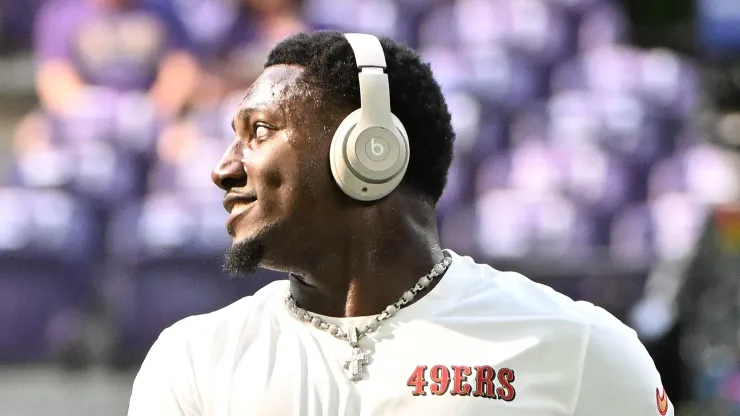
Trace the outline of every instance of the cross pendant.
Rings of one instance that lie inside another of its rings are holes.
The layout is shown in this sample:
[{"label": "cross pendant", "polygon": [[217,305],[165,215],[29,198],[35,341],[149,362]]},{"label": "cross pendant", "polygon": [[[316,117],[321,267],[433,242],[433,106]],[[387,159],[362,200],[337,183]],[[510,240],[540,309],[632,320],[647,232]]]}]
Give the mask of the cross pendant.
[{"label": "cross pendant", "polygon": [[361,348],[355,347],[353,350],[352,358],[346,362],[345,368],[349,369],[350,375],[350,379],[353,381],[358,381],[362,379],[364,367],[366,365],[369,363],[369,353],[363,352]]}]

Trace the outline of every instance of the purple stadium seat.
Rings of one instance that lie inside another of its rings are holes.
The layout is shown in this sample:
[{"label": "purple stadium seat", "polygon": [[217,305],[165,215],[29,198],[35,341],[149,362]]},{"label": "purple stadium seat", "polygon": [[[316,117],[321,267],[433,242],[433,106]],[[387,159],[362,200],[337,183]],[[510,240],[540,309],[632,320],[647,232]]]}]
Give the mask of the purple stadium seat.
[{"label": "purple stadium seat", "polygon": [[429,45],[422,47],[421,52],[424,60],[430,64],[436,79],[442,89],[443,93],[457,90],[464,89],[465,85],[464,80],[471,74],[471,70],[461,56],[461,55],[453,46],[443,45]]},{"label": "purple stadium seat", "polygon": [[597,237],[594,216],[588,214],[589,210],[578,207],[574,202],[562,195],[553,194],[532,203],[533,213],[534,252],[547,258],[565,258],[573,260],[582,260],[586,258],[597,243]]},{"label": "purple stadium seat", "polygon": [[163,121],[157,117],[153,104],[145,94],[130,92],[118,96],[115,108],[115,118],[114,122],[115,130],[114,138],[116,148],[124,153],[139,156],[148,162],[147,158],[154,148],[157,132],[161,129]]},{"label": "purple stadium seat", "polygon": [[140,360],[162,330],[176,321],[190,315],[213,311],[255,291],[263,285],[279,276],[273,273],[262,272],[255,276],[243,280],[225,279],[220,269],[221,256],[230,243],[224,226],[227,215],[217,198],[198,198],[192,194],[157,193],[149,195],[141,204],[136,203],[121,212],[112,225],[110,246],[120,273],[109,282],[107,292],[119,333],[117,347],[121,360]]},{"label": "purple stadium seat", "polygon": [[661,195],[649,202],[649,207],[654,233],[654,246],[656,254],[663,259],[675,260],[686,258],[694,248],[701,231],[706,215],[705,209],[696,199],[687,193],[672,192]]},{"label": "purple stadium seat", "polygon": [[[353,28],[355,30],[365,33],[371,33],[380,36],[388,36],[401,41],[408,41],[413,34],[411,26],[401,13],[395,1],[389,0],[356,0],[354,13],[348,15],[350,21],[342,20],[328,26]],[[336,8],[336,2],[326,1],[330,8]]]},{"label": "purple stadium seat", "polygon": [[[536,62],[543,64],[549,64],[561,58],[567,52],[569,40],[567,29],[567,21],[560,8],[547,1],[539,0],[511,0],[509,1],[497,2],[497,13],[503,17],[503,32],[506,45]],[[476,27],[490,24],[486,22]],[[485,19],[489,17],[481,17]]]},{"label": "purple stadium seat", "polygon": [[593,145],[585,145],[561,148],[557,157],[565,164],[564,188],[569,196],[580,206],[588,207],[588,210],[596,215],[610,216],[626,201],[630,199],[629,186],[631,184],[629,172],[619,159]]},{"label": "purple stadium seat", "polygon": [[431,7],[437,4],[442,3],[449,3],[449,0],[396,0],[396,3],[400,6],[409,11],[415,11],[418,13],[422,13],[427,11]]},{"label": "purple stadium seat", "polygon": [[97,208],[105,210],[121,202],[126,201],[141,191],[142,172],[134,157],[118,151],[110,144],[103,141],[86,141],[73,143],[57,144],[48,149],[28,152],[16,156],[8,181],[12,185],[38,189],[61,188],[75,195],[88,200]]},{"label": "purple stadium seat", "polygon": [[84,92],[84,100],[75,113],[62,116],[51,116],[55,125],[55,138],[63,142],[81,143],[95,141],[113,141],[116,131],[116,109],[118,101],[119,93],[111,89],[100,87],[89,87]]},{"label": "purple stadium seat", "polygon": [[580,145],[593,143],[599,140],[601,133],[601,112],[593,93],[583,91],[569,90],[554,94],[550,99],[547,106],[547,111],[549,122],[548,140],[555,145],[562,146]]},{"label": "purple stadium seat", "polygon": [[623,43],[626,38],[627,28],[628,23],[626,17],[623,12],[616,4],[605,2],[593,6],[587,9],[581,19],[578,29],[578,49],[581,51],[589,51],[610,44],[614,44]]},{"label": "purple stadium seat", "polygon": [[609,249],[611,255],[614,260],[626,264],[644,264],[645,262],[654,258],[655,254],[653,243],[655,230],[650,211],[646,205],[642,204],[635,204],[625,208],[615,215],[614,219],[611,225]]},{"label": "purple stadium seat", "polygon": [[223,191],[214,185],[210,178],[211,171],[219,160],[226,148],[225,140],[204,136],[195,123],[185,122],[180,122],[165,129],[158,141],[158,150],[149,177],[149,189],[158,191],[163,190],[178,191],[194,193],[201,195],[209,195],[216,201],[223,197]]},{"label": "purple stadium seat", "polygon": [[538,195],[546,194],[563,188],[565,176],[563,159],[558,158],[552,147],[544,142],[530,141],[519,144],[511,150],[511,158],[510,187]]},{"label": "purple stadium seat", "polygon": [[201,60],[206,61],[219,53],[228,42],[240,42],[242,37],[254,36],[254,28],[245,23],[246,14],[240,11],[237,3],[214,0],[154,0],[157,4],[159,13],[170,28],[173,34],[181,38],[182,43],[186,45],[191,52]]},{"label": "purple stadium seat", "polygon": [[[494,2],[483,0],[469,0],[453,6],[442,5],[428,13],[420,28],[420,48],[425,60],[430,62],[440,85],[447,91],[463,87],[476,94],[486,104],[492,104],[501,109],[514,109],[519,108],[530,99],[541,94],[544,81],[542,67],[537,64],[537,60],[506,44],[504,27],[493,23],[500,15]],[[450,15],[455,19],[456,30],[450,33]],[[469,19],[485,23],[477,24]]]},{"label": "purple stadium seat", "polygon": [[639,85],[639,75],[641,60],[641,52],[625,45],[606,44],[588,51],[571,61],[567,61],[556,68],[550,81],[550,88],[555,92],[577,89],[589,89],[602,92],[628,92],[635,91]]},{"label": "purple stadium seat", "polygon": [[509,126],[509,144],[513,147],[521,143],[531,141],[544,141],[548,138],[549,124],[549,120],[547,111],[547,107],[545,103],[533,102],[512,116]]},{"label": "purple stadium seat", "polygon": [[446,98],[452,118],[452,123],[456,134],[455,147],[455,155],[464,157],[470,161],[472,165],[476,165],[483,158],[506,147],[506,138],[504,134],[505,123],[499,111],[489,106],[483,105],[473,93],[463,90],[447,92]]},{"label": "purple stadium seat", "polygon": [[234,132],[231,127],[231,123],[238,107],[244,96],[244,91],[238,91],[226,96],[218,106],[209,106],[196,109],[188,114],[186,120],[194,125],[201,134],[207,137],[213,137],[222,138],[223,143],[228,143],[234,136]]},{"label": "purple stadium seat", "polygon": [[95,255],[95,247],[100,245],[97,226],[88,210],[68,194],[51,190],[25,190],[13,188],[0,188],[0,328],[0,362],[23,362],[44,359],[62,350],[80,332],[83,314],[93,298],[91,275],[93,263],[89,259]]},{"label": "purple stadium seat", "polygon": [[535,242],[534,213],[529,200],[532,195],[520,190],[494,190],[481,195],[478,199],[476,206],[475,237],[478,247],[477,252],[488,258],[507,257],[516,258],[526,256],[533,251]]},{"label": "purple stadium seat", "polygon": [[495,106],[503,111],[516,111],[542,96],[546,82],[544,75],[544,68],[525,56],[510,50],[503,46],[491,44],[483,47],[466,48],[462,50],[462,60],[468,69],[464,81],[467,88],[477,94],[479,99],[486,104]]},{"label": "purple stadium seat", "polygon": [[552,3],[556,4],[565,10],[573,16],[578,17],[582,16],[591,9],[599,6],[606,3],[610,3],[612,0],[553,0]]},{"label": "purple stadium seat", "polygon": [[608,149],[633,163],[648,166],[673,151],[673,124],[637,95],[633,94],[610,93],[597,95],[600,106],[602,123],[601,138],[603,145]]},{"label": "purple stadium seat", "polygon": [[64,144],[79,145],[90,142],[104,142],[114,147],[116,151],[131,157],[145,158],[152,151],[157,131],[160,127],[161,120],[157,118],[153,104],[146,95],[140,92],[121,92],[99,87],[90,87],[86,92],[85,102],[76,113],[61,116],[55,115],[46,115],[54,127],[54,140]]},{"label": "purple stadium seat", "polygon": [[474,95],[466,91],[462,90],[449,93],[445,96],[452,119],[452,124],[456,134],[455,147],[455,154],[468,154],[473,153],[476,146],[476,142],[479,137],[483,113],[483,109],[480,103]]},{"label": "purple stadium seat", "polygon": [[511,181],[511,157],[507,154],[494,154],[489,156],[481,162],[475,176],[475,195],[479,197],[490,190],[499,190],[507,188]]},{"label": "purple stadium seat", "polygon": [[730,203],[737,200],[738,195],[740,195],[740,180],[738,176],[738,169],[732,156],[723,150],[709,144],[704,143],[689,147],[676,153],[681,156],[682,163],[685,173],[686,189],[694,198],[703,203],[713,205]]},{"label": "purple stadium seat", "polygon": [[[463,0],[456,2],[451,8],[443,6],[433,12],[422,27],[422,39],[437,44],[456,44],[465,49],[484,49],[496,45],[539,64],[548,64],[559,59],[565,52],[569,39],[565,22],[559,7],[542,0],[517,0],[503,1],[481,0]],[[452,28],[454,33],[437,29],[444,26]],[[448,22],[452,16],[452,25]]]},{"label": "purple stadium seat", "polygon": [[704,144],[709,142],[708,133],[707,131],[694,123],[684,123],[674,135],[673,140],[676,152],[699,144]]},{"label": "purple stadium seat", "polygon": [[647,178],[648,192],[648,199],[654,199],[662,195],[675,192],[683,192],[687,189],[685,172],[679,156],[674,156],[664,159],[656,163],[652,168]]},{"label": "purple stadium seat", "polygon": [[648,110],[638,96],[634,94],[618,92],[613,92],[609,93],[594,93],[595,102],[599,103],[599,108],[604,130],[604,134],[623,137],[632,142],[639,142],[642,137],[640,137],[640,128],[646,121]]},{"label": "purple stadium seat", "polygon": [[643,52],[639,59],[638,71],[637,90],[650,105],[659,109],[668,115],[676,117],[685,118],[692,115],[699,100],[697,86],[700,81],[696,69],[687,63],[682,61],[679,56],[672,52],[662,49]]},{"label": "purple stadium seat", "polygon": [[500,2],[488,0],[462,0],[454,2],[451,6],[443,6],[434,11],[437,12],[429,17],[436,20],[436,28],[425,28],[434,39],[439,39],[438,42],[445,42],[445,34],[439,27],[448,27],[453,33],[448,39],[456,41],[461,45],[472,48],[485,46],[493,44],[501,44],[505,41],[507,25],[506,16],[503,12]]},{"label": "purple stadium seat", "polygon": [[489,258],[520,258],[530,255],[539,255],[551,258],[568,258],[574,261],[585,258],[590,255],[597,241],[596,217],[590,214],[587,208],[578,206],[565,196],[557,193],[538,194],[522,190],[513,190],[491,190],[479,197],[476,208],[476,229],[478,252]]},{"label": "purple stadium seat", "polygon": [[489,155],[498,153],[505,152],[509,145],[509,140],[506,133],[508,123],[500,113],[489,107],[484,107],[482,112],[483,118],[472,154],[470,155],[476,163],[480,163],[481,160]]},{"label": "purple stadium seat", "polygon": [[384,0],[379,1],[369,0],[355,0],[338,3],[331,0],[309,0],[304,7],[306,19],[320,27],[340,27],[350,31],[357,31],[365,33],[370,33],[380,36],[389,36],[401,41],[408,41],[413,35],[409,22],[402,13],[396,1]]},{"label": "purple stadium seat", "polygon": [[[458,33],[451,28],[451,18],[459,8],[452,5],[447,1],[442,1],[435,5],[429,5],[427,10],[419,23],[418,32],[418,45],[420,49],[424,51],[436,48],[455,48],[458,43]],[[488,31],[485,30],[496,25],[491,25],[485,27],[481,36]]]},{"label": "purple stadium seat", "polygon": [[440,239],[443,246],[460,253],[478,253],[477,240],[473,237],[478,233],[476,220],[475,207],[470,204],[459,204],[455,207],[451,208],[439,226]]},{"label": "purple stadium seat", "polygon": [[572,90],[584,90],[588,88],[587,80],[584,71],[580,58],[563,62],[555,67],[550,78],[550,89],[555,93],[560,93]]}]

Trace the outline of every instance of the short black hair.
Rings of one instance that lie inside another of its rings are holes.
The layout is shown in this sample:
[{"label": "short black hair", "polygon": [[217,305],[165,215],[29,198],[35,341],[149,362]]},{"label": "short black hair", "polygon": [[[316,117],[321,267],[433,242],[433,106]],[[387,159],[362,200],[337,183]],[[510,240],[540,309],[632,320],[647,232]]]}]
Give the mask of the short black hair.
[{"label": "short black hair", "polygon": [[[442,195],[446,184],[448,171],[453,158],[453,148],[455,137],[448,108],[440,87],[434,78],[429,64],[422,62],[420,55],[409,47],[383,36],[380,40],[384,50],[391,97],[391,109],[404,125],[408,135],[411,154],[408,168],[402,183],[407,188],[418,191],[436,203]],[[325,112],[337,109],[329,107],[332,103],[342,103],[342,109],[350,111],[360,107],[360,96],[357,66],[352,48],[342,33],[335,31],[318,31],[311,33],[301,33],[288,38],[277,44],[269,54],[265,67],[283,64],[298,65],[304,68],[302,79],[319,88]]]}]

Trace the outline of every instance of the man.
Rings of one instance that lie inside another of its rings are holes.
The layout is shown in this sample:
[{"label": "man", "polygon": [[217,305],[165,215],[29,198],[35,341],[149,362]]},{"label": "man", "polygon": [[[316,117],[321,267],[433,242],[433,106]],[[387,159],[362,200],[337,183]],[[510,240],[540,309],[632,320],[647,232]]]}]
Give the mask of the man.
[{"label": "man", "polygon": [[434,206],[443,191],[455,141],[446,104],[429,68],[414,51],[385,38],[380,44],[364,35],[319,32],[294,36],[278,44],[269,55],[263,74],[249,89],[233,121],[236,137],[213,172],[213,181],[228,193],[223,203],[231,215],[226,225],[234,241],[225,261],[228,270],[244,274],[260,267],[291,273],[289,281],[277,281],[221,311],[186,319],[165,330],[152,348],[135,381],[128,415],[466,415],[491,414],[522,415],[631,416],[674,415],[655,367],[633,331],[599,307],[572,300],[513,272],[501,272],[439,247]]}]

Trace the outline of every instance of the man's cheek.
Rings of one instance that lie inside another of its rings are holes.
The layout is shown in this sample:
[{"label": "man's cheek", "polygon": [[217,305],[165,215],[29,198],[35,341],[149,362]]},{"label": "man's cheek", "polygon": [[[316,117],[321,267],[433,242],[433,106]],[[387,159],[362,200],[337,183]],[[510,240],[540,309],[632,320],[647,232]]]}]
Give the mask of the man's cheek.
[{"label": "man's cheek", "polygon": [[263,182],[266,190],[275,190],[279,189],[284,186],[285,180],[284,175],[278,167],[274,169],[270,169],[265,171],[263,177]]}]

